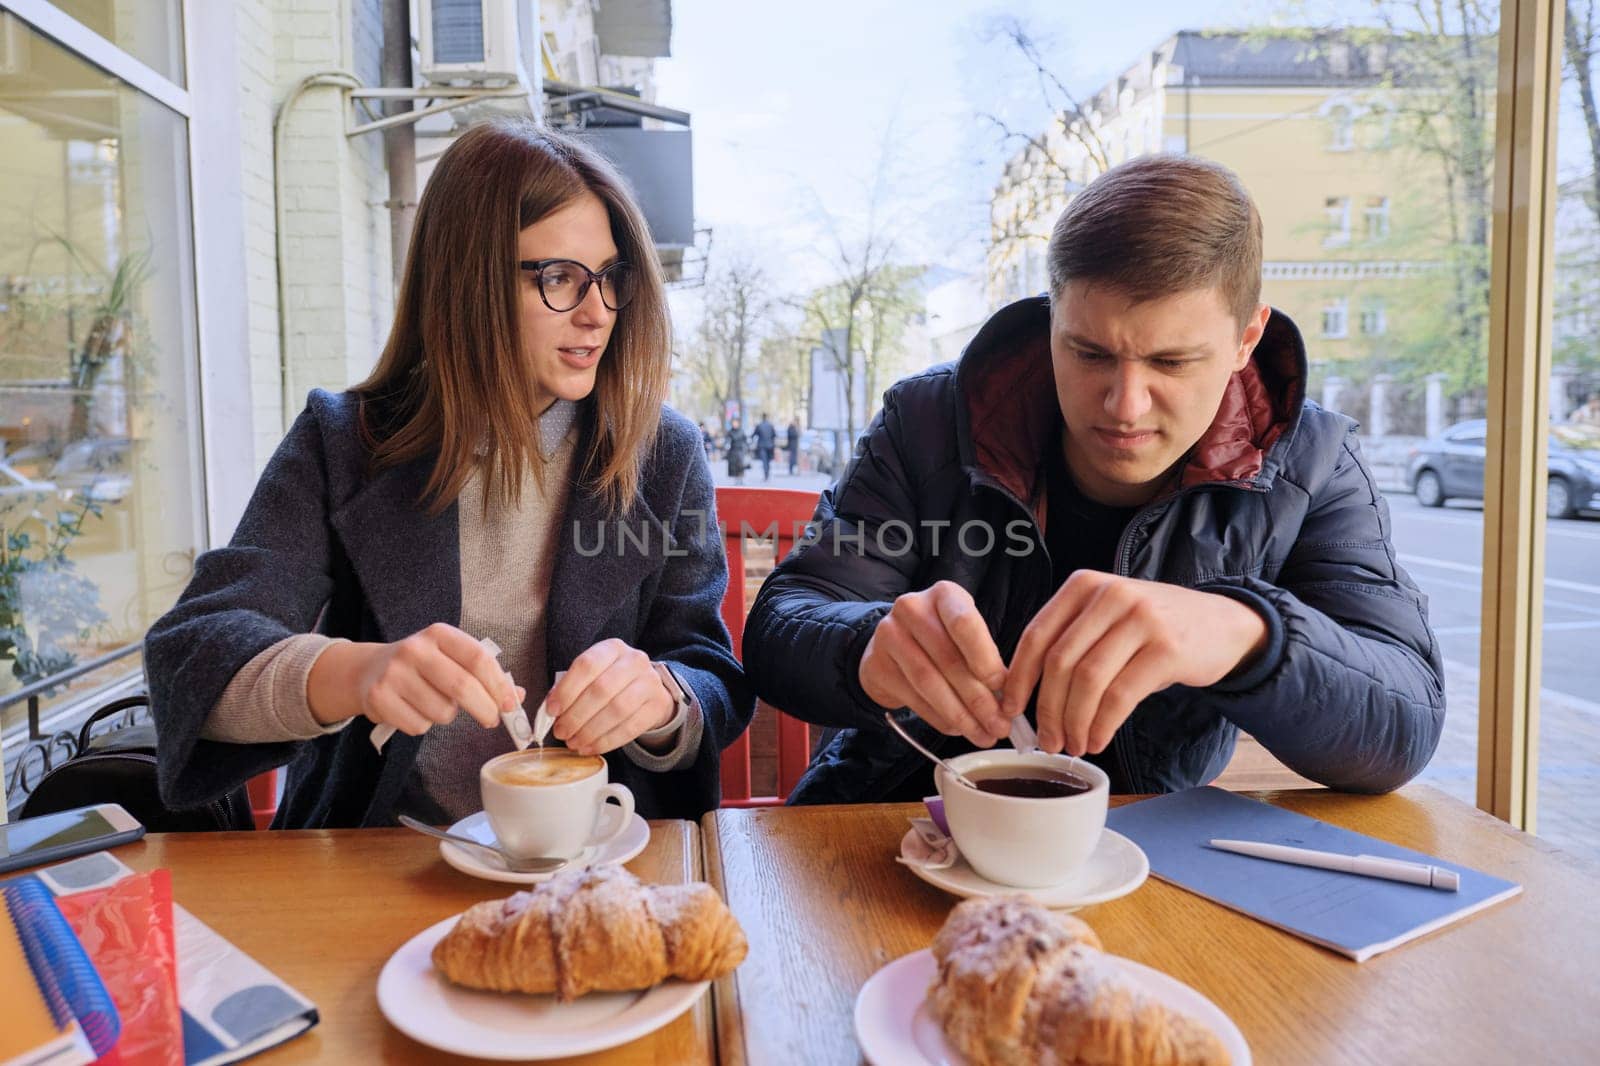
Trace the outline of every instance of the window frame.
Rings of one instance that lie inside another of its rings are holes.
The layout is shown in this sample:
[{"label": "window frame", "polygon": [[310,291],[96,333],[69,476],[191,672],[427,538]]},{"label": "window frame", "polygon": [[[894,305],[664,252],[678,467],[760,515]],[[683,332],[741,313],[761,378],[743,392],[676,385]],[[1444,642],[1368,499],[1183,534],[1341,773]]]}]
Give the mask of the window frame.
[{"label": "window frame", "polygon": [[[1389,196],[1374,197],[1379,202],[1375,204],[1370,201],[1363,207],[1363,217],[1364,221],[1363,234],[1365,241],[1374,243],[1386,240],[1390,234],[1390,210],[1391,202]],[[1374,220],[1377,224],[1375,233]]]},{"label": "window frame", "polygon": [[1492,214],[1487,426],[1479,688],[1478,807],[1522,829],[1535,832],[1538,785],[1538,705],[1541,671],[1550,373],[1552,360],[1557,139],[1562,74],[1564,5],[1548,0],[1502,0],[1500,11]]},{"label": "window frame", "polygon": [[[1322,328],[1321,337],[1325,339],[1347,339],[1349,335],[1349,297],[1340,296],[1326,301],[1322,309]],[[1330,316],[1335,316],[1340,328],[1336,331],[1329,328]]]},{"label": "window frame", "polygon": [[1325,196],[1324,208],[1328,228],[1322,243],[1324,247],[1342,247],[1351,244],[1352,210],[1351,198],[1347,195]]},{"label": "window frame", "polygon": [[[192,282],[194,357],[178,387],[187,392],[194,421],[187,443],[195,464],[195,526],[191,538],[197,552],[227,541],[250,495],[253,478],[240,478],[236,463],[225,465],[219,457],[249,455],[254,445],[247,298],[247,267],[237,234],[244,232],[239,119],[241,108],[237,74],[236,15],[231,4],[182,2],[184,77],[190,85],[208,85],[207,92],[193,93],[45,0],[5,0],[5,13],[70,54],[118,79],[127,89],[166,108],[183,122],[188,158],[178,180],[186,180],[190,228],[187,264]],[[44,710],[43,727],[47,732],[82,715],[84,705],[128,683],[137,671],[93,693],[68,697]]]}]

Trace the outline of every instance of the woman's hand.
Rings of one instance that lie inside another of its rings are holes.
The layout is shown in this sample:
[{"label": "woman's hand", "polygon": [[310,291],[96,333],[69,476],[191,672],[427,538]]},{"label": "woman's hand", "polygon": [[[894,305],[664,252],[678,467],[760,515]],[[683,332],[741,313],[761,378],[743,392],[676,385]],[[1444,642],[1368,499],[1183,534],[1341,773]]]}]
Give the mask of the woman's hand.
[{"label": "woman's hand", "polygon": [[394,643],[335,643],[319,656],[308,678],[307,697],[313,716],[326,725],[358,714],[412,736],[421,734],[433,725],[449,723],[463,710],[484,727],[499,727],[500,713],[514,709],[521,695],[494,657],[476,639],[452,625],[437,623]]},{"label": "woman's hand", "polygon": [[646,654],[615,638],[599,642],[580,655],[552,688],[546,700],[546,710],[553,717],[552,733],[572,750],[585,754],[604,754],[635,740],[640,734],[666,725],[673,717],[676,703]]}]

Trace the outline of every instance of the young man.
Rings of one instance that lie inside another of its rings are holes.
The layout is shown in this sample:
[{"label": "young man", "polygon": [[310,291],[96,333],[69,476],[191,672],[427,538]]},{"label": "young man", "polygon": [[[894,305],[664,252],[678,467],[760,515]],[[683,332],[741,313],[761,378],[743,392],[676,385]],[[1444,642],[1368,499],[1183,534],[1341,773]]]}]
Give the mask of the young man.
[{"label": "young man", "polygon": [[818,504],[816,533],[771,574],[748,618],[743,661],[761,697],[802,719],[840,729],[796,789],[793,802],[911,800],[932,792],[930,764],[882,724],[891,709],[943,756],[999,742],[1018,713],[1035,720],[1041,748],[1089,756],[1122,792],[1163,792],[1206,783],[1226,766],[1241,728],[1297,772],[1336,788],[1375,792],[1396,788],[1418,772],[1434,752],[1444,715],[1440,656],[1421,593],[1395,562],[1387,510],[1358,451],[1352,421],[1305,400],[1306,353],[1293,323],[1260,302],[1261,222],[1249,195],[1225,168],[1189,157],[1154,156],[1115,167],[1077,196],[1057,223],[1049,244],[1050,295],[1007,306],[985,325],[959,361],[894,385],[853,462]]}]

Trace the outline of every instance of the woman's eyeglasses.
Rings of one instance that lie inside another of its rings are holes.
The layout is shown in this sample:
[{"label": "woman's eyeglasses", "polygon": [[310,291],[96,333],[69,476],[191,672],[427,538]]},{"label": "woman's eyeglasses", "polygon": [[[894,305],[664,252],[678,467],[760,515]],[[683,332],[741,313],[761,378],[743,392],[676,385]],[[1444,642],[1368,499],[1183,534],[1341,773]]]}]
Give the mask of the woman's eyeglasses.
[{"label": "woman's eyeglasses", "polygon": [[598,272],[591,271],[581,263],[568,259],[520,260],[519,268],[533,273],[543,301],[553,312],[571,311],[583,302],[592,284],[598,283],[602,301],[609,310],[620,311],[629,303],[635,292],[635,274],[631,264],[619,261]]}]

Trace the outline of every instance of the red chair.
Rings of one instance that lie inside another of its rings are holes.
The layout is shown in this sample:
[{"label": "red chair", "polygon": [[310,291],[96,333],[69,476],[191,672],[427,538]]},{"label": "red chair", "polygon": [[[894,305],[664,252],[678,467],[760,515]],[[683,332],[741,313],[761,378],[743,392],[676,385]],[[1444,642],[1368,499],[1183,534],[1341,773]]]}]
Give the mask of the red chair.
[{"label": "red chair", "polygon": [[[723,618],[731,635],[734,654],[742,660],[742,640],[746,611],[744,596],[744,549],[746,537],[776,538],[776,559],[781,560],[803,533],[815,510],[816,494],[797,490],[720,487],[716,491],[718,518],[724,530],[729,580],[722,607]],[[776,795],[752,796],[749,729],[722,753],[721,774],[724,807],[743,808],[781,805],[804,772],[810,759],[810,736],[807,724],[759,702],[757,714],[765,707],[777,716],[777,752],[778,778]]]},{"label": "red chair", "polygon": [[270,825],[277,811],[280,769],[274,769],[258,775],[247,782],[246,788],[254,825],[257,830],[266,830]]}]

